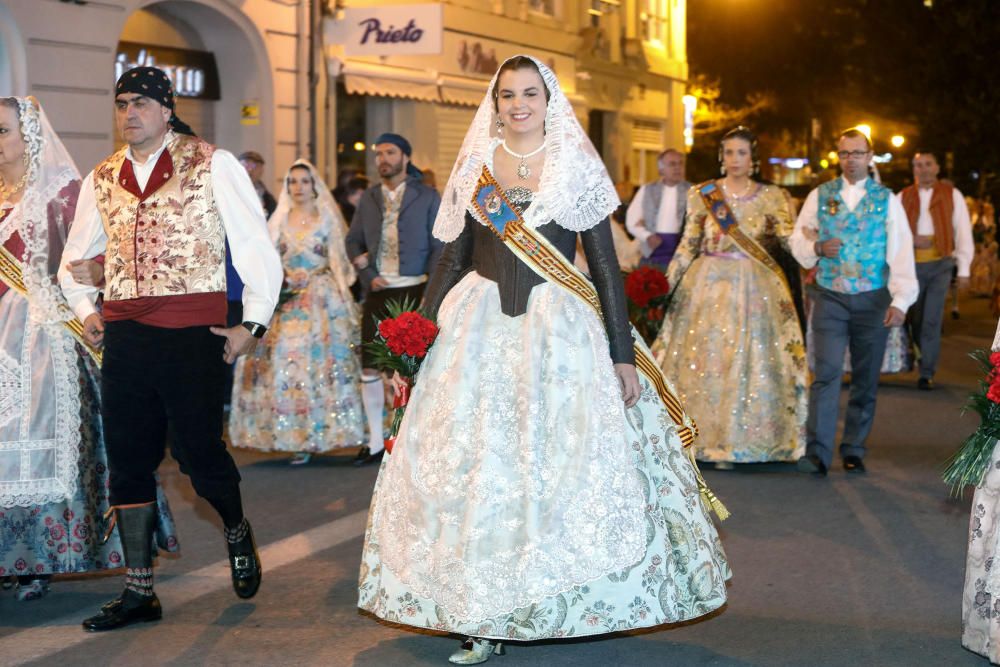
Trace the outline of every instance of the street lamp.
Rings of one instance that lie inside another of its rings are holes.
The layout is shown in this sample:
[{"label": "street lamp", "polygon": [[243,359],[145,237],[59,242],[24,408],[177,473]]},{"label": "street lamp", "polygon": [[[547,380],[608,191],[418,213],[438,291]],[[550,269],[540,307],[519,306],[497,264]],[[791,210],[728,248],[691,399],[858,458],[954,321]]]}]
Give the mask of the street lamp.
[{"label": "street lamp", "polygon": [[684,124],[683,135],[686,148],[689,152],[693,146],[694,138],[694,117],[697,106],[697,97],[693,95],[687,94],[682,97],[682,102],[684,109]]},{"label": "street lamp", "polygon": [[890,140],[891,145],[896,148],[899,148],[903,146],[905,142],[905,137],[897,134],[892,136]]}]

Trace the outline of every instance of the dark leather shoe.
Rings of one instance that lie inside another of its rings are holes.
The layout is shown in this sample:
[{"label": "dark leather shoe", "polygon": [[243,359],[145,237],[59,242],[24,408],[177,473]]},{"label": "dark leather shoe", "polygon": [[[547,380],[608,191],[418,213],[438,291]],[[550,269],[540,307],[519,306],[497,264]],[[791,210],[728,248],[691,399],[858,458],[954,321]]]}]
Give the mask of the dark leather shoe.
[{"label": "dark leather shoe", "polygon": [[816,476],[825,477],[827,474],[827,467],[820,458],[819,456],[812,454],[801,456],[797,463],[797,469],[801,472],[810,473]]},{"label": "dark leather shoe", "polygon": [[126,590],[117,598],[102,606],[100,612],[96,615],[86,619],[82,623],[82,627],[88,632],[99,632],[112,630],[136,623],[159,621],[162,617],[162,610],[159,600],[155,595],[148,597],[138,595]]},{"label": "dark leather shoe", "polygon": [[933,379],[929,378],[925,378],[921,377],[918,381],[918,389],[926,391],[930,391],[934,389],[934,384]]},{"label": "dark leather shoe", "polygon": [[252,530],[248,522],[246,536],[238,542],[233,544],[227,544],[231,569],[232,587],[239,598],[248,599],[255,596],[260,586],[262,578],[262,570],[259,556]]},{"label": "dark leather shoe", "polygon": [[843,459],[843,464],[844,470],[850,473],[865,473],[866,469],[862,459],[856,456],[845,456]]},{"label": "dark leather shoe", "polygon": [[366,446],[361,448],[358,454],[353,461],[353,466],[360,467],[376,463],[381,462],[385,452],[384,449],[372,455],[369,447]]}]

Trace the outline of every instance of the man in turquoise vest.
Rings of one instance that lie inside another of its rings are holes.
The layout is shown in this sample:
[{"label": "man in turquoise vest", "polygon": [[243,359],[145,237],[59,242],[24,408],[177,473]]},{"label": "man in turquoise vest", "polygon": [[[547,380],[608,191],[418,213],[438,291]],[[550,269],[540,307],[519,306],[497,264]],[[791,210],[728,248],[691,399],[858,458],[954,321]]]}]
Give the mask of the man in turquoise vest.
[{"label": "man in turquoise vest", "polygon": [[809,291],[814,303],[811,318],[815,367],[810,391],[806,454],[798,461],[799,470],[825,476],[832,462],[838,417],[840,388],[846,348],[850,349],[852,369],[850,392],[840,453],[846,472],[864,473],[865,442],[873,424],[878,378],[890,327],[902,325],[907,310],[917,298],[919,288],[915,272],[912,237],[904,210],[897,196],[869,177],[868,166],[873,156],[870,138],[855,128],[842,133],[837,149],[843,175],[812,190],[803,205],[790,241],[793,255],[806,270],[818,266],[815,285]]}]

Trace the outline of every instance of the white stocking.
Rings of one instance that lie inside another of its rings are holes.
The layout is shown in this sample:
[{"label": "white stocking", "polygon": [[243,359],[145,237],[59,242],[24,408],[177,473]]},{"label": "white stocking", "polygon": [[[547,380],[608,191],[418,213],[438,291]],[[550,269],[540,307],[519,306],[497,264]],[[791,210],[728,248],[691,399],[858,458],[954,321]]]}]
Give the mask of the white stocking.
[{"label": "white stocking", "polygon": [[384,449],[383,429],[383,412],[385,399],[383,383],[380,375],[372,376],[362,374],[362,396],[364,408],[368,417],[370,439],[368,444],[371,454],[376,454]]}]

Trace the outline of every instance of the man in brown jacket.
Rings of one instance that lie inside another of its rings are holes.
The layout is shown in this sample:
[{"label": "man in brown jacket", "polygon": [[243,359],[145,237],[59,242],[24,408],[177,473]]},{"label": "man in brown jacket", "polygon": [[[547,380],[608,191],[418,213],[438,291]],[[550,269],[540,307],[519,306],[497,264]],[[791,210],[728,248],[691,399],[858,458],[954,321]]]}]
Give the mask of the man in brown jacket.
[{"label": "man in brown jacket", "polygon": [[962,193],[950,184],[939,179],[940,168],[936,156],[930,152],[917,152],[912,161],[915,183],[904,189],[900,194],[913,236],[917,278],[920,286],[919,298],[909,311],[914,340],[920,352],[920,377],[918,383],[920,389],[931,391],[938,361],[945,303],[952,275],[957,264],[958,286],[964,289],[968,284],[974,249],[969,213]]}]

